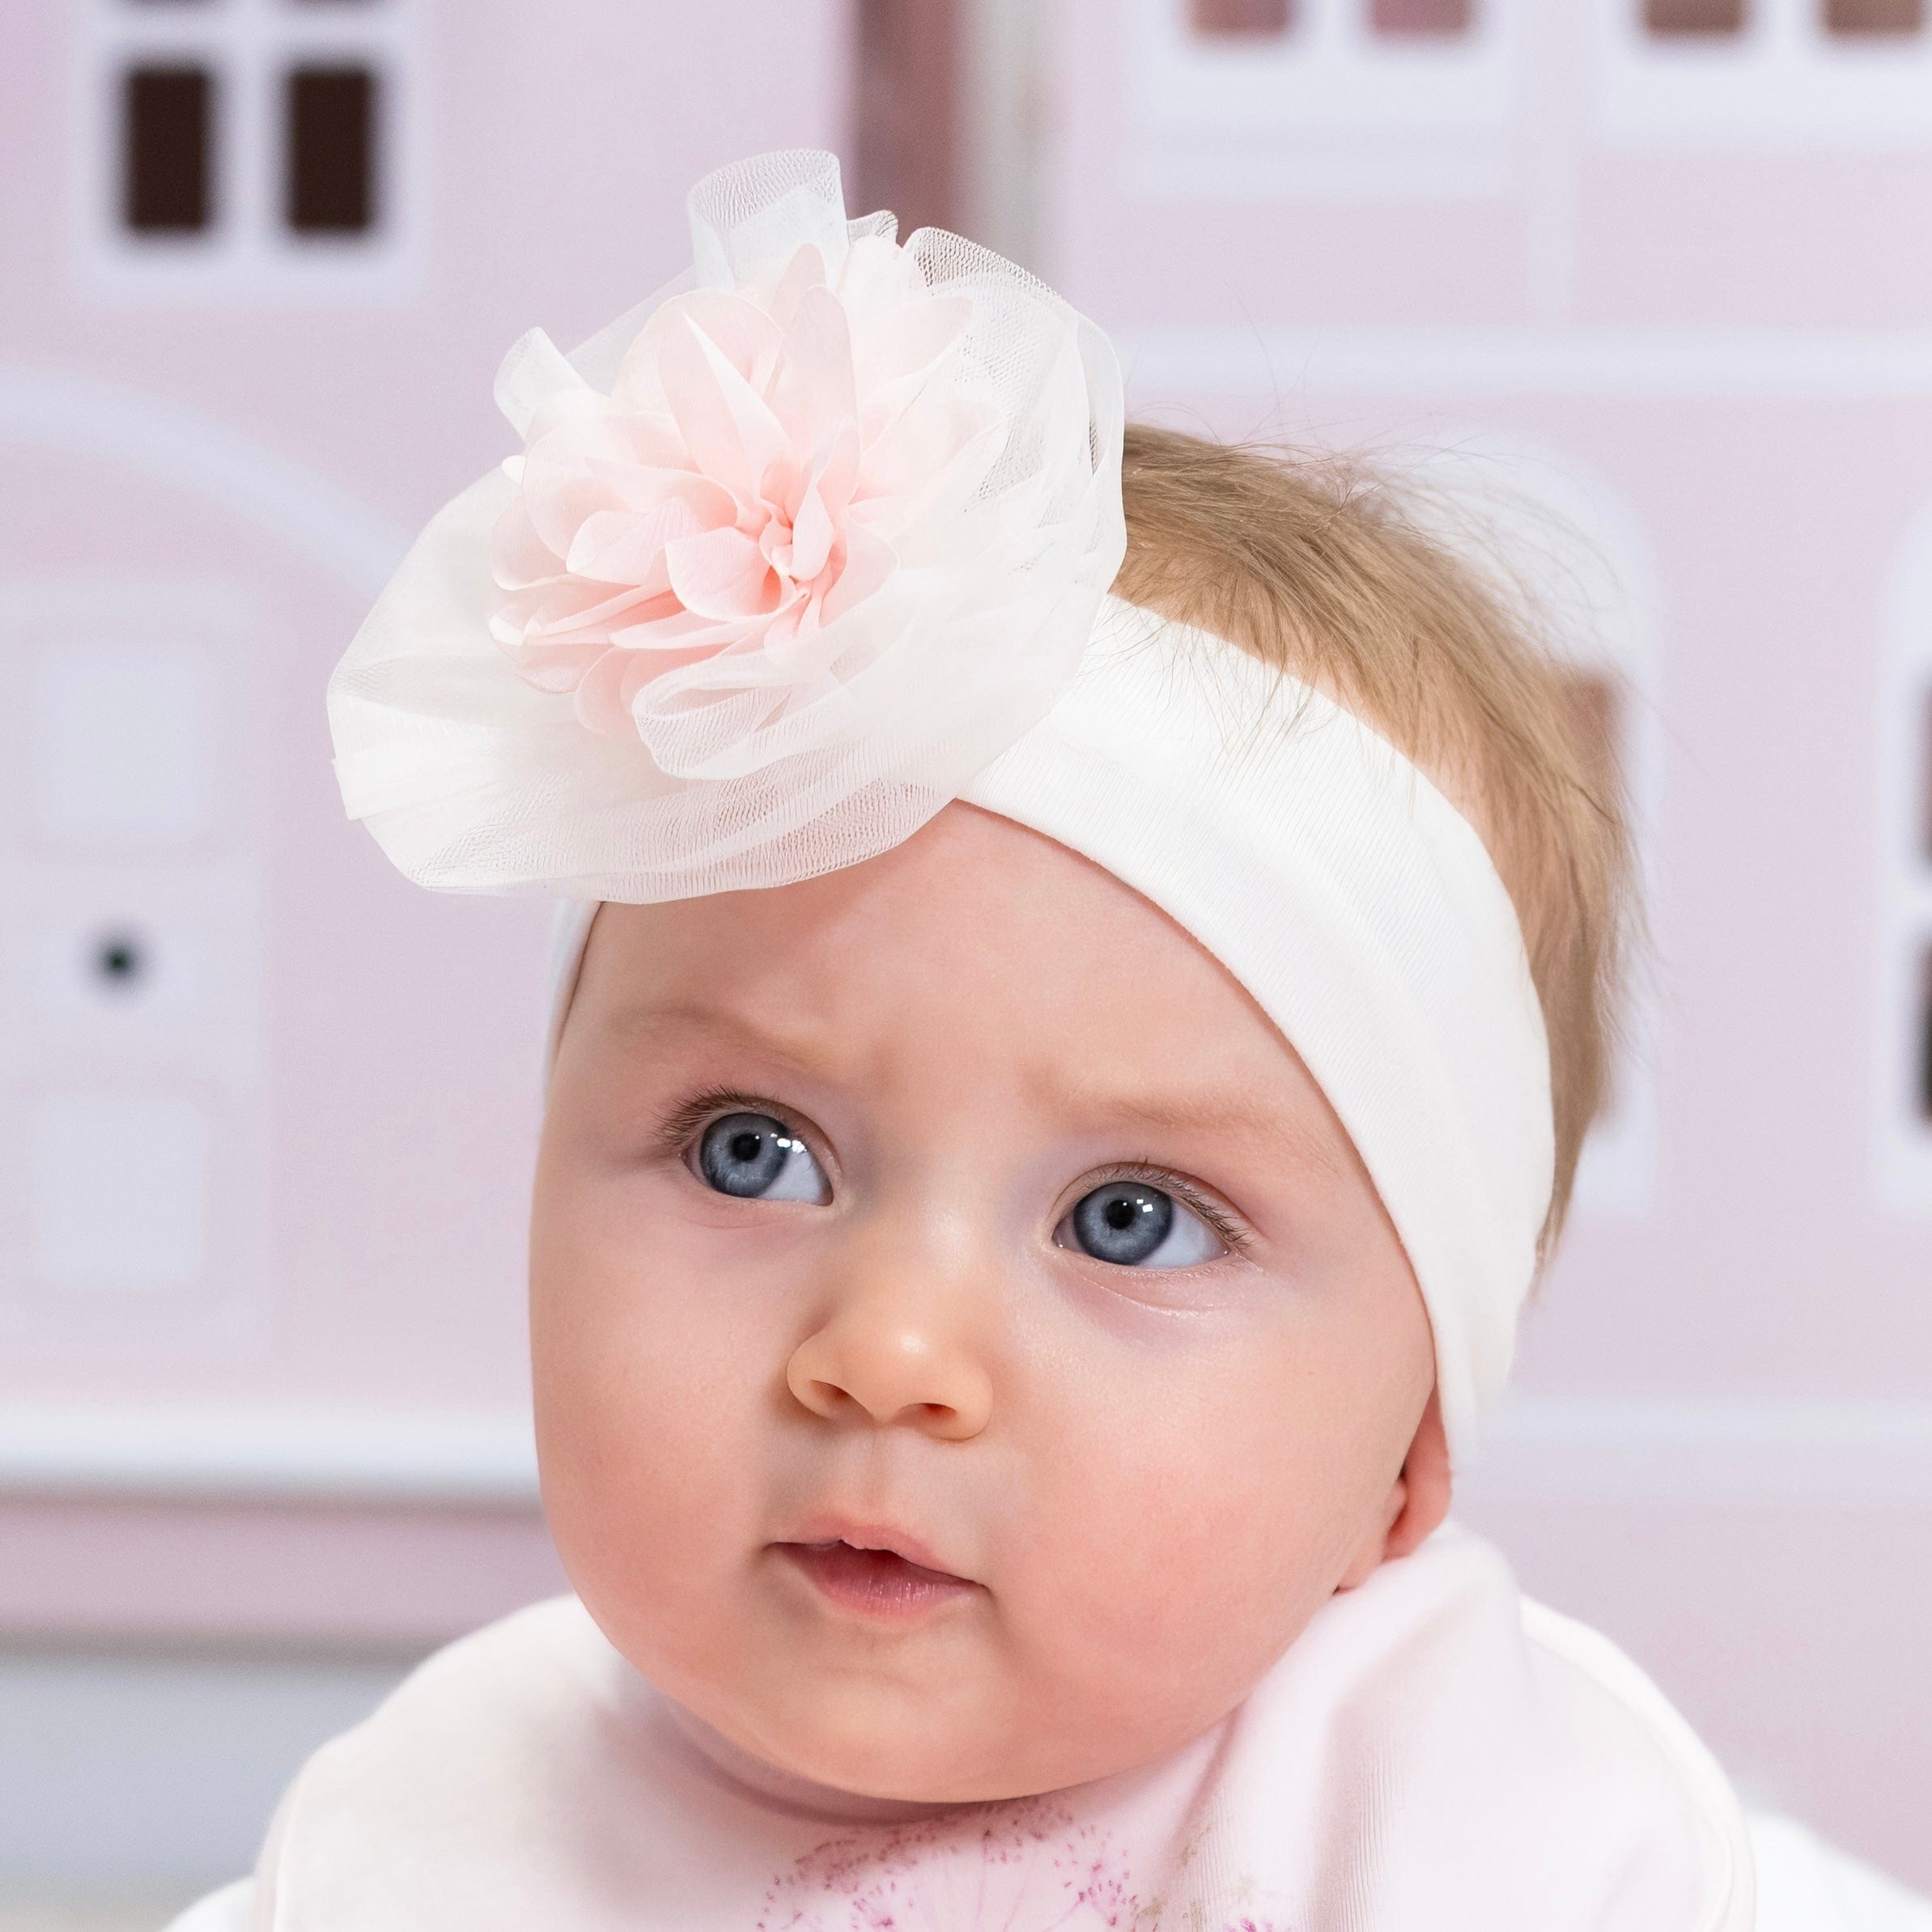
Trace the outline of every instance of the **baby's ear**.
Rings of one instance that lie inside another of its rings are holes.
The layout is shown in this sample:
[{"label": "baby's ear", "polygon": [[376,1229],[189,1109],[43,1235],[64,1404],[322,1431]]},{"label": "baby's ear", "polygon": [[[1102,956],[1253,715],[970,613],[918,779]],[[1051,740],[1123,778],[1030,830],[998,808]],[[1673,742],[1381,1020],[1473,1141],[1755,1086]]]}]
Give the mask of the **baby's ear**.
[{"label": "baby's ear", "polygon": [[1448,1512],[1452,1487],[1450,1461],[1438,1395],[1432,1391],[1401,1471],[1390,1489],[1378,1526],[1365,1540],[1336,1586],[1344,1591],[1357,1586],[1383,1562],[1410,1554],[1443,1522]]},{"label": "baby's ear", "polygon": [[1433,1390],[1406,1459],[1399,1484],[1403,1502],[1390,1524],[1383,1552],[1385,1560],[1410,1554],[1445,1521],[1450,1503],[1452,1487],[1451,1469],[1438,1392]]}]

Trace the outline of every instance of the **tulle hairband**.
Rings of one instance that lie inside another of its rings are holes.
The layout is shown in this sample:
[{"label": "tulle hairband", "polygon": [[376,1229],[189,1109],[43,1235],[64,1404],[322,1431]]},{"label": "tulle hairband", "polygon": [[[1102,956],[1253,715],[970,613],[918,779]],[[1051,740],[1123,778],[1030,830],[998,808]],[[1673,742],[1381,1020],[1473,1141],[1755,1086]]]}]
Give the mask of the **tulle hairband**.
[{"label": "tulle hairband", "polygon": [[1104,336],[1022,270],[958,238],[924,230],[898,245],[890,215],[847,222],[832,157],[790,153],[721,170],[692,193],[695,270],[566,359],[537,333],[512,350],[497,386],[524,451],[431,520],[331,682],[329,709],[345,802],[408,876],[440,889],[561,896],[552,1029],[567,1009],[595,906],[780,884],[860,861],[900,842],[954,797],[1008,816],[1094,860],[1167,911],[1236,975],[1301,1054],[1353,1140],[1403,1242],[1429,1314],[1451,1449],[1465,1449],[1479,1406],[1505,1378],[1551,1190],[1553,1154],[1547,1039],[1514,909],[1477,834],[1417,769],[1346,711],[1234,648],[1105,596],[1123,554],[1119,370]]}]

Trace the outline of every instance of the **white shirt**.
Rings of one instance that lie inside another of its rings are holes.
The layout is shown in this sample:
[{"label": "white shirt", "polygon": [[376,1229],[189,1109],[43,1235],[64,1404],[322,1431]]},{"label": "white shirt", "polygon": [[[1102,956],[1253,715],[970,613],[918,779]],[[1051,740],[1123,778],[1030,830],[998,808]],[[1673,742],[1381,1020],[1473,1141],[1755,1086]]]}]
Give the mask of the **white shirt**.
[{"label": "white shirt", "polygon": [[1242,1705],[1207,1735],[1161,1763],[1045,1796],[960,1808],[894,1804],[824,1790],[756,1764],[694,1723],[624,1663],[573,1599],[537,1605],[432,1657],[368,1722],[320,1751],[284,1798],[253,1883],[216,1895],[178,1925],[185,1932],[1932,1932],[1932,1914],[1875,1879],[1863,1895],[1790,1827],[1760,1831],[1786,1901],[1756,1905],[1752,1836],[1722,1773],[1651,1684],[1603,1638],[1523,1599],[1492,1548],[1452,1526],[1327,1605]]}]

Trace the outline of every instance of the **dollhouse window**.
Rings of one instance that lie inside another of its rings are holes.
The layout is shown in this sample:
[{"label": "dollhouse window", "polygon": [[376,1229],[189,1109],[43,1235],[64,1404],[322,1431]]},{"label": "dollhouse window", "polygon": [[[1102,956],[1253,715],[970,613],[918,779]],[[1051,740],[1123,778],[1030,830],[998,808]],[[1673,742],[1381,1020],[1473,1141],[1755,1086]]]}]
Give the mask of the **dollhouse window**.
[{"label": "dollhouse window", "polygon": [[1932,144],[1932,121],[1923,104],[1932,86],[1932,6],[1928,0],[1597,0],[1599,102],[1607,132],[1629,143],[1681,147],[1872,151],[1921,149]]},{"label": "dollhouse window", "polygon": [[404,293],[419,250],[423,197],[420,111],[414,101],[414,0],[83,0],[85,79],[96,118],[82,161],[89,201],[97,212],[83,266],[116,293],[204,300],[230,291],[248,300],[380,299]]},{"label": "dollhouse window", "polygon": [[1454,194],[1504,193],[1510,180],[1518,105],[1519,40],[1534,0],[1132,0],[1130,166],[1139,189],[1152,197],[1330,194],[1338,190]]}]

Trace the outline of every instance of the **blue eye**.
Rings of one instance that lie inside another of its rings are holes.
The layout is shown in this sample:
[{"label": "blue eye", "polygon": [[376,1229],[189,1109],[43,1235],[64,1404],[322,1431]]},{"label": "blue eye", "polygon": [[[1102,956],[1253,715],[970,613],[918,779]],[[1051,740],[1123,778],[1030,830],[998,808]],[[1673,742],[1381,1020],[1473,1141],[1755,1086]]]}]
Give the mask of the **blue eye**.
[{"label": "blue eye", "polygon": [[1169,1268],[1195,1265],[1226,1253],[1225,1245],[1201,1218],[1163,1190],[1140,1182],[1118,1181],[1095,1188],[1081,1199],[1061,1223],[1055,1237],[1060,1246],[1076,1248],[1095,1259],[1122,1267]]},{"label": "blue eye", "polygon": [[822,1170],[804,1142],[777,1119],[761,1114],[741,1112],[725,1115],[709,1124],[700,1137],[690,1162],[696,1174],[715,1191],[733,1197],[807,1201],[823,1204],[831,1195]]}]

